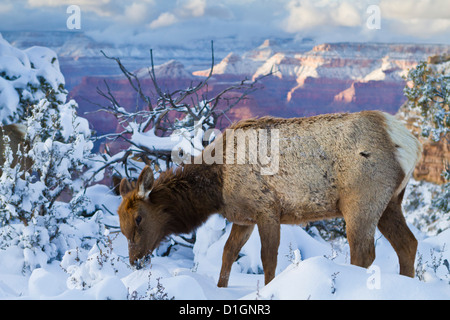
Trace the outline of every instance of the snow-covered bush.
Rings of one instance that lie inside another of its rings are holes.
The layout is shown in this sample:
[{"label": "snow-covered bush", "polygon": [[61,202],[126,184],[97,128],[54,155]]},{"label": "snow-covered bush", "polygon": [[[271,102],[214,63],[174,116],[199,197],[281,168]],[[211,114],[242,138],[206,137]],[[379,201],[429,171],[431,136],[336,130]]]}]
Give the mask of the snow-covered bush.
[{"label": "snow-covered bush", "polygon": [[437,235],[450,227],[450,221],[448,213],[445,212],[436,208],[435,199],[439,199],[442,192],[442,186],[424,181],[418,181],[411,179],[407,186],[403,203],[403,207],[407,221],[423,232],[432,235]]},{"label": "snow-covered bush", "polygon": [[[110,237],[105,237],[105,242],[100,242],[89,250],[84,250],[78,247],[68,250],[63,257],[61,262],[61,266],[69,275],[67,282],[68,289],[80,289],[84,290],[90,288],[103,280],[109,276],[113,276],[118,273],[120,269],[126,268],[126,264],[123,259],[113,252],[112,242]],[[108,230],[104,233],[108,234]]]},{"label": "snow-covered bush", "polygon": [[422,135],[426,137],[431,137],[433,140],[438,141],[450,132],[450,80],[449,67],[436,68],[436,66],[429,66],[426,62],[422,62],[409,72],[406,80],[410,83],[405,87],[404,92],[408,100],[408,107],[413,108],[419,108],[421,115],[421,120]]},{"label": "snow-covered bush", "polygon": [[[25,267],[33,269],[62,256],[67,249],[82,246],[85,238],[95,238],[102,234],[104,226],[100,222],[103,212],[98,212],[89,219],[83,219],[79,216],[89,205],[84,193],[82,174],[87,167],[93,145],[87,120],[76,115],[77,104],[73,100],[52,109],[49,101],[44,99],[30,109],[30,114],[25,119],[27,130],[24,150],[18,157],[32,162],[31,169],[23,165],[23,160],[11,169],[12,154],[5,137],[5,161],[0,179],[0,235],[1,248],[17,246],[23,249]],[[69,198],[73,195],[77,195],[68,202],[62,202],[62,198]]]},{"label": "snow-covered bush", "polygon": [[[406,108],[414,109],[418,109],[421,117],[419,119],[422,135],[436,141],[443,140],[449,142],[450,136],[450,57],[447,57],[444,62],[436,65],[425,62],[420,63],[408,73],[407,79],[408,83],[404,90],[405,95],[408,99]],[[442,187],[442,193],[432,201],[435,207],[446,212],[450,212],[450,166],[448,162],[445,165],[445,169],[442,175],[447,181]]]},{"label": "snow-covered bush", "polygon": [[66,101],[67,92],[64,87],[65,82],[62,74],[59,68],[59,64],[56,53],[50,49],[44,47],[36,46],[23,50],[18,49],[10,45],[0,34],[0,122],[6,124],[21,121],[27,116],[27,108],[32,105],[37,104],[40,100],[45,99],[48,101],[51,108],[55,108]]}]

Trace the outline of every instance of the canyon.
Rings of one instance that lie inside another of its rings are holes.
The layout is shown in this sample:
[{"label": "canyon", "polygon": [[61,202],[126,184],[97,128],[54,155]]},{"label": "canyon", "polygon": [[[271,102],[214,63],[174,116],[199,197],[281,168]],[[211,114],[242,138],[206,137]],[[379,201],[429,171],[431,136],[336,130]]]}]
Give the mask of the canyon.
[{"label": "canyon", "polygon": [[[218,123],[221,129],[240,119],[267,115],[283,117],[298,117],[337,112],[352,112],[377,108],[395,115],[406,100],[403,91],[408,70],[429,57],[450,54],[450,46],[437,44],[385,43],[315,43],[314,39],[256,39],[251,43],[243,43],[236,39],[217,39],[214,43],[214,69],[206,87],[199,94],[205,97],[211,97],[225,89],[245,79],[251,81],[268,74],[272,74],[259,80],[260,87],[228,112]],[[2,33],[4,37],[19,47],[29,47],[31,43],[50,47],[58,54],[62,71],[65,77],[69,96],[78,102],[80,114],[88,119],[93,130],[99,135],[118,130],[117,123],[114,117],[104,112],[96,112],[101,105],[105,105],[109,102],[98,94],[98,87],[106,92],[106,85],[120,104],[128,109],[142,108],[141,103],[114,61],[106,59],[100,52],[119,58],[127,68],[138,76],[144,91],[154,103],[157,97],[148,72],[150,65],[149,49],[153,48],[156,78],[163,91],[170,92],[197,84],[209,74],[211,62],[210,40],[177,47],[167,47],[148,44],[120,46],[98,42],[81,33],[59,32],[50,38],[42,34],[30,33],[26,34]],[[444,158],[448,157],[448,145],[427,143],[423,155],[432,154],[416,171],[415,177],[438,183],[443,182],[438,173]],[[240,93],[230,92],[231,97]]]},{"label": "canyon", "polygon": [[[373,109],[378,109],[394,114],[405,101],[403,90],[405,84],[404,75],[420,61],[425,60],[430,56],[442,54],[450,52],[450,46],[438,45],[355,43],[315,44],[309,51],[302,47],[297,51],[294,44],[287,46],[285,42],[280,45],[277,41],[265,40],[261,45],[242,53],[231,52],[215,64],[212,76],[208,83],[208,92],[201,92],[210,97],[224,89],[245,79],[250,81],[272,72],[271,75],[260,80],[262,87],[230,111],[224,124],[244,118],[267,115],[286,117],[309,116],[323,113],[340,112],[352,112]],[[136,94],[129,86],[128,81],[123,75],[102,75],[84,76],[79,83],[70,90],[70,96],[78,101],[81,113],[90,112],[98,108],[98,104],[107,103],[97,92],[97,88],[105,89],[105,81],[121,105],[130,108],[136,108]],[[185,88],[201,81],[209,74],[209,67],[199,70],[193,70],[193,66],[188,66],[177,60],[171,59],[155,67],[158,84],[165,92],[172,92],[180,88]],[[108,132],[114,129],[114,122],[107,115],[101,116],[97,113],[85,115],[98,132]],[[141,67],[133,70],[139,77],[146,92],[151,97],[156,95],[148,73],[149,63],[147,59]],[[110,64],[109,68],[117,67],[113,61],[107,60]]]}]

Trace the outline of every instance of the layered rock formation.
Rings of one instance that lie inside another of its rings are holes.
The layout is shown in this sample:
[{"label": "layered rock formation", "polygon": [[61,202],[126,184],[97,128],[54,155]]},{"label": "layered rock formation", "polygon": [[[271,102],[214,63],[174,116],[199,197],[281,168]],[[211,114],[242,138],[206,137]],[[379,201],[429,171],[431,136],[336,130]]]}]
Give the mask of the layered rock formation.
[{"label": "layered rock formation", "polygon": [[[450,46],[429,44],[337,43],[314,44],[314,40],[268,39],[257,45],[231,38],[215,40],[215,63],[213,75],[208,86],[198,94],[210,97],[237,82],[247,79],[251,80],[272,72],[272,76],[260,80],[264,88],[255,92],[232,109],[220,122],[222,128],[237,120],[257,116],[269,115],[285,117],[313,115],[323,113],[372,109],[383,110],[394,114],[405,101],[403,90],[405,83],[402,77],[420,61],[430,57],[429,63],[437,64],[446,60],[443,56],[450,53]],[[115,118],[104,112],[91,113],[109,102],[98,94],[97,87],[106,90],[105,80],[114,96],[126,108],[143,107],[136,93],[113,61],[104,58],[100,53],[101,49],[110,56],[120,57],[125,66],[138,75],[146,92],[154,103],[157,98],[148,73],[149,61],[149,49],[153,48],[155,63],[166,62],[154,68],[160,87],[169,92],[194,85],[209,74],[210,40],[171,47],[144,45],[136,46],[130,45],[118,46],[97,42],[82,33],[60,32],[4,32],[3,36],[17,47],[26,48],[36,44],[52,48],[57,53],[70,97],[76,99],[80,107],[79,114],[89,119],[92,128],[101,134],[118,130]],[[443,160],[450,159],[448,144],[424,141],[424,157],[415,172],[415,178],[428,180],[438,183],[442,181]],[[415,123],[412,117],[409,124]],[[240,93],[230,92],[234,96]]]},{"label": "layered rock formation", "polygon": [[[250,117],[268,115],[285,117],[308,116],[324,113],[376,109],[395,114],[406,99],[403,93],[405,82],[403,76],[420,61],[432,56],[450,53],[450,46],[439,45],[390,44],[346,43],[324,44],[315,46],[307,50],[303,47],[298,49],[286,42],[281,43],[267,40],[258,47],[241,54],[231,52],[215,64],[213,74],[208,86],[198,94],[211,97],[226,88],[245,79],[253,80],[273,71],[272,75],[261,80],[264,88],[253,93],[248,99],[244,100],[219,121],[221,128],[227,127],[231,122]],[[107,103],[96,91],[97,87],[105,89],[104,80],[108,82],[111,92],[125,108],[135,108],[139,100],[135,92],[129,87],[128,80],[121,76],[95,76],[86,78],[69,93],[79,102],[81,112],[98,109],[98,105],[87,102],[85,98],[101,105]],[[180,88],[185,88],[202,80],[209,74],[209,69],[191,71],[193,66],[187,66],[172,60],[154,68],[160,86],[164,91],[171,92]],[[437,183],[442,183],[443,159],[450,159],[448,144],[424,141],[424,155],[414,174],[416,179],[423,179]],[[99,133],[107,133],[116,130],[117,123],[113,117],[105,113],[96,113],[85,115]],[[148,66],[136,71],[146,92],[155,101],[155,91],[148,76]],[[237,91],[229,95],[238,95]]]},{"label": "layered rock formation", "polygon": [[422,137],[420,128],[418,124],[419,117],[416,111],[407,110],[406,106],[402,106],[399,116],[404,119],[407,125],[408,129],[410,129],[422,143],[423,149],[422,157],[417,165],[413,174],[414,179],[419,180],[423,180],[438,184],[442,184],[446,182],[442,175],[446,164],[450,164],[450,135],[448,135],[437,142],[430,139]]},{"label": "layered rock formation", "polygon": [[[450,151],[449,142],[444,139],[444,140],[438,142],[428,141],[423,142],[424,149],[422,157],[414,172],[414,178],[417,180],[423,180],[437,184],[441,184],[445,182],[445,180],[442,175],[442,173],[445,167],[445,161],[450,161]],[[449,135],[446,139],[450,139]]]}]

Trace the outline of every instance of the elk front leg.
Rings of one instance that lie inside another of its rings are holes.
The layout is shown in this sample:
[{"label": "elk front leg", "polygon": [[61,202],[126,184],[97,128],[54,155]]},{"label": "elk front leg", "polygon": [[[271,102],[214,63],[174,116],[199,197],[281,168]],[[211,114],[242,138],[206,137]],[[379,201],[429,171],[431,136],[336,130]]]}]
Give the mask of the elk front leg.
[{"label": "elk front leg", "polygon": [[236,259],[242,247],[246,243],[250,236],[254,228],[254,225],[238,225],[233,223],[230,235],[225,245],[222,260],[222,265],[219,279],[218,283],[218,287],[227,287],[230,273],[232,265]]},{"label": "elk front leg", "polygon": [[277,263],[277,259],[278,249],[280,241],[280,225],[275,223],[266,223],[264,224],[258,224],[258,229],[261,241],[261,258],[263,266],[265,279],[265,286],[275,277],[275,272]]}]

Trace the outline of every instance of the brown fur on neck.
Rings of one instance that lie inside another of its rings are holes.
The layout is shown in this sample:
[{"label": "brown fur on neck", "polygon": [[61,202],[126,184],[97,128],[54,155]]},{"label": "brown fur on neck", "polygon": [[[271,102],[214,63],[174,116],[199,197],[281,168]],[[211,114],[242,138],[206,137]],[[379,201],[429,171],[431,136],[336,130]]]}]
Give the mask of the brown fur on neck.
[{"label": "brown fur on neck", "polygon": [[220,165],[193,164],[189,164],[174,170],[170,169],[161,173],[159,178],[155,182],[149,198],[151,205],[159,207],[170,216],[167,227],[166,233],[187,233],[192,231],[206,221],[209,216],[214,213],[219,211],[223,203],[222,192],[222,169]]}]

